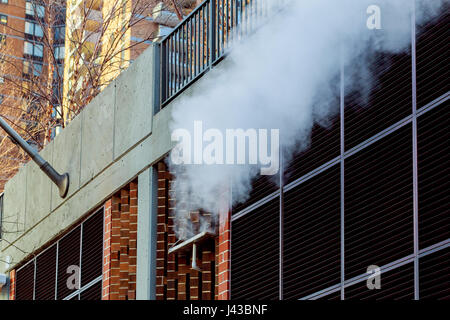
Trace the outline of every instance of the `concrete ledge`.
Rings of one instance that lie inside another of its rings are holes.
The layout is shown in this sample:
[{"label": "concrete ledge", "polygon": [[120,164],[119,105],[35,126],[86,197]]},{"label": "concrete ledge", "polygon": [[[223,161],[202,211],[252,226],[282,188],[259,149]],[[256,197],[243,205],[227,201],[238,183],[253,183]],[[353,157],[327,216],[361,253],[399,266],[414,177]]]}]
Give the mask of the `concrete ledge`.
[{"label": "concrete ledge", "polygon": [[25,258],[54,238],[65,231],[85,215],[103,205],[105,200],[148,168],[164,157],[173,147],[169,129],[173,108],[183,97],[191,95],[197,90],[204,90],[202,83],[208,81],[209,75],[191,86],[162,110],[153,116],[153,103],[155,90],[154,75],[154,49],[151,45],[136,61],[89,104],[82,113],[71,122],[56,139],[40,153],[61,173],[70,172],[70,187],[68,196],[64,199],[59,198],[57,189],[53,184],[33,163],[29,163],[5,186],[4,205],[5,218],[12,219],[13,224],[3,224],[12,232],[4,234],[5,241],[1,241],[0,259],[4,261],[6,256],[11,256],[12,260],[8,270],[12,269]]},{"label": "concrete ledge", "polygon": [[[169,106],[153,117],[155,132],[146,138],[129,151],[113,162],[93,179],[77,190],[68,198],[31,228],[28,229],[18,237],[10,239],[13,245],[3,243],[0,259],[4,260],[7,255],[12,257],[11,265],[9,269],[13,269],[15,265],[25,258],[32,252],[41,247],[53,238],[62,233],[87,213],[91,212],[103,204],[105,200],[121,187],[132,180],[141,172],[156,162],[169,152],[172,147],[168,125],[171,117],[171,107]],[[17,207],[14,203],[9,202],[5,209]],[[13,184],[20,187],[23,180]],[[22,209],[18,208],[15,212],[20,213]]]}]

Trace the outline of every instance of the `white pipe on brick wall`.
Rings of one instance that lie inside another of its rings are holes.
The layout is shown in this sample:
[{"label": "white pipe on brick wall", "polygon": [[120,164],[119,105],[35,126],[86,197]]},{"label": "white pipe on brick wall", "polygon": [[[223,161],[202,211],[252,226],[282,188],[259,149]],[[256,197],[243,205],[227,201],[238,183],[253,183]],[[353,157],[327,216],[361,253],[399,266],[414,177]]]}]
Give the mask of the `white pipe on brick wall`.
[{"label": "white pipe on brick wall", "polygon": [[7,276],[4,274],[0,274],[0,291],[7,283]]},{"label": "white pipe on brick wall", "polygon": [[202,270],[198,267],[197,262],[197,245],[194,241],[192,249],[192,263],[191,268],[200,272]]}]

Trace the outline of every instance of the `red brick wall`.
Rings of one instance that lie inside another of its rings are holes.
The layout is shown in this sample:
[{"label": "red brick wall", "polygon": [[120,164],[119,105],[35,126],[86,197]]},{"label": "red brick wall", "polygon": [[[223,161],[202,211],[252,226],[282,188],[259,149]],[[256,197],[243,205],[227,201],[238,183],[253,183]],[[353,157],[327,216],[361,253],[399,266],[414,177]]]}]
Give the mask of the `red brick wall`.
[{"label": "red brick wall", "polygon": [[[201,268],[201,272],[191,269],[191,251],[168,254],[168,250],[177,241],[174,229],[174,212],[176,204],[172,182],[173,178],[163,161],[157,165],[158,175],[157,250],[157,270],[156,299],[161,300],[198,300],[229,299],[229,293],[229,223],[223,223],[219,228],[221,232],[219,236],[214,239],[209,239],[198,245],[197,265]],[[208,219],[209,213],[197,212],[190,212],[191,221],[198,221],[198,216],[202,215],[204,219]],[[228,213],[221,220],[229,222]]]},{"label": "red brick wall", "polygon": [[136,298],[136,261],[137,239],[137,182],[131,182],[117,193],[109,200],[105,204],[105,219],[104,250],[103,257],[104,261],[102,300],[131,300]]},{"label": "red brick wall", "polygon": [[221,213],[219,221],[219,231],[217,256],[218,260],[217,264],[218,266],[217,275],[218,273],[218,283],[217,300],[230,300],[230,279],[231,261],[230,257],[231,247],[231,219],[229,211]]},{"label": "red brick wall", "polygon": [[104,236],[103,259],[103,266],[102,289],[102,300],[108,300],[110,295],[111,275],[111,244],[112,222],[112,199],[108,199],[104,205]]},{"label": "red brick wall", "polygon": [[9,300],[15,300],[15,279],[16,271],[14,270],[13,269],[10,273],[10,283]]},{"label": "red brick wall", "polygon": [[[158,202],[157,223],[156,300],[163,300],[211,300],[215,299],[226,300],[230,298],[230,216],[228,210],[220,214],[218,230],[218,236],[207,240],[198,245],[197,265],[201,268],[201,272],[191,269],[191,251],[168,254],[168,250],[177,241],[174,228],[174,212],[176,204],[173,187],[173,179],[164,162],[160,162],[157,167],[158,173]],[[135,299],[136,291],[137,208],[137,183],[132,182],[117,193],[105,203],[105,219],[103,289],[102,296],[104,300],[116,300]],[[198,212],[190,212],[193,221],[198,220],[198,216],[208,219],[208,213]],[[225,195],[222,200],[227,201]]]}]

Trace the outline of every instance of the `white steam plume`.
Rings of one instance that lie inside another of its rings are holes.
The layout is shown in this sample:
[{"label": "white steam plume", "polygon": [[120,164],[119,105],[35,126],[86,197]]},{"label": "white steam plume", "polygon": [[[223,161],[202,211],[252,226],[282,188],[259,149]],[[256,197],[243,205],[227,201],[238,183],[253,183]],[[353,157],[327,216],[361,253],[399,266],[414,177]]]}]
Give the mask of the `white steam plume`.
[{"label": "white steam plume", "polygon": [[[414,0],[297,0],[285,2],[284,10],[264,20],[258,31],[240,43],[235,43],[228,57],[198,83],[194,93],[178,100],[173,108],[171,130],[182,128],[192,130],[194,121],[201,120],[205,129],[210,128],[224,129],[249,128],[280,129],[280,137],[287,156],[308,146],[311,128],[316,123],[326,126],[329,119],[339,112],[339,76],[341,62],[345,65],[345,90],[357,90],[369,93],[376,75],[369,74],[368,63],[375,52],[398,53],[409,50],[411,38],[411,8]],[[260,171],[253,166],[201,165],[169,165],[176,177],[175,185],[177,203],[188,204],[187,210],[203,209],[217,213],[221,195],[231,180],[234,196],[233,203],[244,201],[251,190],[251,181]],[[447,0],[424,0],[418,2],[416,9],[416,21],[421,24],[439,12]],[[192,236],[185,210],[177,210],[176,217],[177,234],[180,239]],[[369,15],[366,10],[371,4],[381,7],[381,30],[369,30],[366,25]]]}]

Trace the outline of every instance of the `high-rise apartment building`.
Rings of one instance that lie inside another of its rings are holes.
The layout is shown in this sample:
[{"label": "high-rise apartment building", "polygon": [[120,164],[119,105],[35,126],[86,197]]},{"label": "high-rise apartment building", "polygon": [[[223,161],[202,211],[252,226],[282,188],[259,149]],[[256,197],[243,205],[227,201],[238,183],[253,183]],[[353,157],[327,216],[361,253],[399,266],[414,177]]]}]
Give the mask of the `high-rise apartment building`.
[{"label": "high-rise apartment building", "polygon": [[[65,0],[56,1],[50,0],[1,0],[0,5],[0,113],[6,120],[10,121],[22,136],[32,144],[39,148],[52,138],[58,125],[57,115],[55,111],[60,103],[62,75],[64,59],[65,9]],[[2,169],[0,173],[0,192],[5,182],[15,173],[21,162],[26,161],[26,156],[3,135],[0,138],[0,160]]]},{"label": "high-rise apartment building", "polygon": [[136,59],[152,42],[159,40],[180,22],[180,17],[187,15],[197,4],[198,0],[166,0],[162,1],[156,0],[73,0],[67,2],[67,22],[66,45],[67,51],[64,74],[64,123],[69,122],[96,94],[102,90]]}]

